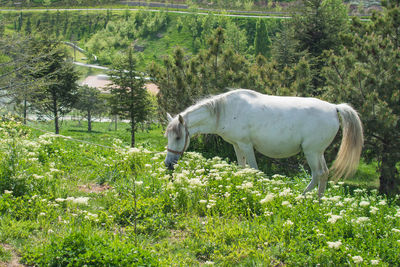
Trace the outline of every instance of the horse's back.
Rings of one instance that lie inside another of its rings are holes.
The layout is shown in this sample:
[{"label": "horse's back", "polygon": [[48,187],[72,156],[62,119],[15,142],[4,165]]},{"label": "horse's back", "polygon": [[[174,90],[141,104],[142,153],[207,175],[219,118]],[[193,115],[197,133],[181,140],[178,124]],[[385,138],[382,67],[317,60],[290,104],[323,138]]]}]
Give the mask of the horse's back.
[{"label": "horse's back", "polygon": [[319,149],[323,150],[330,144],[337,132],[339,127],[339,123],[336,109],[336,105],[314,98],[275,96],[265,95],[252,91],[243,89],[230,92],[226,97],[226,118],[225,127],[233,133],[224,133],[231,139],[240,139],[246,142],[251,142],[257,150],[266,155],[272,157],[285,157],[296,154],[303,148],[303,150],[314,150]]}]

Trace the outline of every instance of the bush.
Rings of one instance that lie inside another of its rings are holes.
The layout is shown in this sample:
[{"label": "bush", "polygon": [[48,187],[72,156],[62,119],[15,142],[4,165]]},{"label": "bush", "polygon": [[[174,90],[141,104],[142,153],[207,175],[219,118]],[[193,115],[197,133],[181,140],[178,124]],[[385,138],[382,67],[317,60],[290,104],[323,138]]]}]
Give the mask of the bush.
[{"label": "bush", "polygon": [[43,266],[135,266],[154,266],[158,265],[157,261],[151,254],[151,253],[136,246],[128,240],[125,240],[120,237],[108,233],[96,232],[89,228],[84,228],[77,231],[69,233],[64,236],[53,235],[49,243],[41,247],[32,247],[25,252],[23,256],[23,261],[29,265],[33,264]]}]

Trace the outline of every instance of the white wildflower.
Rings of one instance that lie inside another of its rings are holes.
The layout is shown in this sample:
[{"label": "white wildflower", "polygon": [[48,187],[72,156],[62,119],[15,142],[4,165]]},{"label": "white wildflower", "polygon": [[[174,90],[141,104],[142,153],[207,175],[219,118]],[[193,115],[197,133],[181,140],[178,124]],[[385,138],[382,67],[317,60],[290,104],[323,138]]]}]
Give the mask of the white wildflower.
[{"label": "white wildflower", "polygon": [[379,210],[379,208],[372,206],[370,208],[370,213],[372,214],[376,214]]},{"label": "white wildflower", "polygon": [[143,181],[135,181],[135,185],[140,186],[143,184]]},{"label": "white wildflower", "polygon": [[378,205],[383,206],[387,204],[385,200],[381,200],[378,204]]},{"label": "white wildflower", "polygon": [[339,248],[342,244],[343,243],[339,240],[340,241],[332,242],[327,242],[329,248],[338,249],[339,249]]},{"label": "white wildflower", "polygon": [[331,216],[328,220],[327,222],[332,224],[337,223],[335,222],[343,217],[339,215],[332,215],[334,214],[330,215]]},{"label": "white wildflower", "polygon": [[380,261],[379,263],[379,260],[371,260],[370,263],[372,265],[379,265]]},{"label": "white wildflower", "polygon": [[359,204],[360,207],[366,207],[370,205],[370,202],[366,201],[361,201]]},{"label": "white wildflower", "polygon": [[68,197],[66,200],[76,204],[82,204],[87,205],[90,198],[88,197],[78,197],[76,198],[72,197]]},{"label": "white wildflower", "polygon": [[344,198],[343,202],[344,201],[346,203],[352,202],[354,199],[352,198]]},{"label": "white wildflower", "polygon": [[260,202],[261,204],[266,203],[271,201],[275,198],[275,194],[271,193],[269,193],[264,199],[260,200]]},{"label": "white wildflower", "polygon": [[353,256],[352,259],[354,262],[355,263],[357,264],[363,262],[363,258],[360,256]]},{"label": "white wildflower", "polygon": [[199,169],[195,171],[197,175],[203,174],[205,171],[205,169],[203,168],[201,169]]},{"label": "white wildflower", "polygon": [[231,194],[228,192],[227,191],[224,195],[225,198],[229,198]]},{"label": "white wildflower", "polygon": [[244,189],[249,189],[253,187],[253,183],[251,182],[246,182],[242,184],[241,188]]},{"label": "white wildflower", "polygon": [[292,226],[294,224],[289,218],[284,224],[284,226]]},{"label": "white wildflower", "polygon": [[41,179],[45,177],[40,175],[34,174],[32,174],[32,177],[35,179]]},{"label": "white wildflower", "polygon": [[344,206],[343,202],[339,201],[336,203],[337,208],[338,207],[343,207]]},{"label": "white wildflower", "polygon": [[267,211],[267,209],[264,213],[264,215],[268,217],[269,216],[273,215],[273,212]]},{"label": "white wildflower", "polygon": [[400,217],[400,209],[398,211],[397,209],[397,213],[393,216],[397,217]]},{"label": "white wildflower", "polygon": [[4,194],[11,194],[14,192],[9,190],[4,190]]},{"label": "white wildflower", "polygon": [[199,203],[202,204],[208,203],[207,202],[207,200],[199,200]]},{"label": "white wildflower", "polygon": [[368,217],[360,217],[355,220],[353,218],[352,222],[354,222],[358,224],[361,224],[370,220]]},{"label": "white wildflower", "polygon": [[200,187],[204,185],[200,179],[198,178],[193,178],[188,181],[190,186],[193,187]]},{"label": "white wildflower", "polygon": [[286,188],[281,192],[280,191],[279,196],[288,196],[292,195],[291,190],[290,188]]},{"label": "white wildflower", "polygon": [[392,231],[396,233],[400,233],[400,230],[399,229],[393,228]]},{"label": "white wildflower", "polygon": [[283,206],[285,206],[292,207],[292,206],[289,201],[284,201],[280,204]]}]

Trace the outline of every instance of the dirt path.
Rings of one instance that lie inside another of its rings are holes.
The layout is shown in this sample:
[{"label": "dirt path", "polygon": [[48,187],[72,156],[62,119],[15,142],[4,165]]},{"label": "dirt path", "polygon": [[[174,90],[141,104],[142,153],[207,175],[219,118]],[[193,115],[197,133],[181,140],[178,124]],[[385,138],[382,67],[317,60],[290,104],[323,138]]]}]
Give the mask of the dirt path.
[{"label": "dirt path", "polygon": [[20,261],[19,255],[18,257],[17,253],[13,247],[7,244],[0,244],[5,250],[10,252],[11,254],[11,260],[8,262],[0,262],[0,267],[21,267],[26,266],[21,264],[20,265],[19,259]]}]

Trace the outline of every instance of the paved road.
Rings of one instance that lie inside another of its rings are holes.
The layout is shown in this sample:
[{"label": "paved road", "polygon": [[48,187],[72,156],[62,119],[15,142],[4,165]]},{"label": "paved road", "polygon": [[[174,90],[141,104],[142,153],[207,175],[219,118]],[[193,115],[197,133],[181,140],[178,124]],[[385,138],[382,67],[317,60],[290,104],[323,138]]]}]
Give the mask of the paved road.
[{"label": "paved road", "polygon": [[[70,8],[72,9],[62,8],[58,9],[56,8],[52,8],[44,9],[46,8],[36,9],[27,9],[24,8],[20,9],[0,9],[0,12],[12,11],[17,12],[41,12],[49,10],[50,11],[103,11],[110,10],[125,11],[127,8]],[[229,14],[222,14],[214,13],[213,15],[217,16],[232,17],[255,18],[259,18],[282,19],[289,19],[292,17],[288,15],[281,15],[277,16],[271,15],[251,15]],[[132,8],[131,11],[137,11],[142,10],[152,12],[165,12],[165,10],[147,9],[140,9]],[[169,13],[186,14],[193,14],[193,12],[187,11],[178,11],[172,10],[174,11],[168,11]],[[195,12],[195,14],[200,15],[208,15],[208,12]]]},{"label": "paved road", "polygon": [[89,64],[78,62],[72,62],[76,65],[80,66],[93,68],[105,70],[111,70],[107,67],[106,67],[98,65],[93,64]]}]

